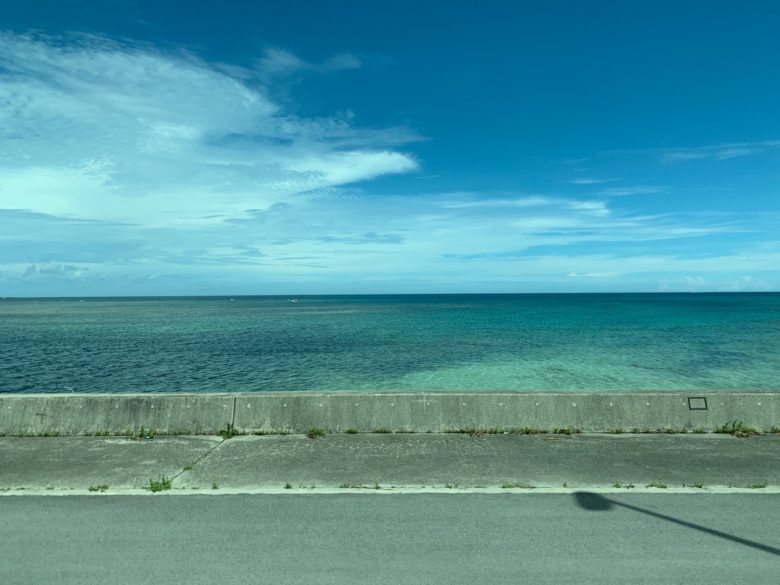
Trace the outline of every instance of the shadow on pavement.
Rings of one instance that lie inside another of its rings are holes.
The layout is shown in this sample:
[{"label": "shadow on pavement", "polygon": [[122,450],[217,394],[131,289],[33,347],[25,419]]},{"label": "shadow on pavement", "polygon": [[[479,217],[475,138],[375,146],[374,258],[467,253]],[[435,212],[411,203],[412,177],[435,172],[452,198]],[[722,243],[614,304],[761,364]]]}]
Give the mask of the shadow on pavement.
[{"label": "shadow on pavement", "polygon": [[574,495],[577,505],[586,510],[593,511],[610,511],[615,505],[665,520],[690,528],[763,551],[780,557],[780,549],[767,545],[732,535],[727,533],[642,508],[607,498],[600,494],[589,492],[576,492]]}]

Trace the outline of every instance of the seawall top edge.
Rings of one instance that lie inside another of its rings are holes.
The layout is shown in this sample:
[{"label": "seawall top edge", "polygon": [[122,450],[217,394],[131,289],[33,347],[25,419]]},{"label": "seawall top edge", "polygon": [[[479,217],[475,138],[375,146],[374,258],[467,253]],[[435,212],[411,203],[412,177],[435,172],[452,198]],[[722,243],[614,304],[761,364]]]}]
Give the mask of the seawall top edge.
[{"label": "seawall top edge", "polygon": [[237,391],[215,392],[83,392],[79,393],[23,392],[0,392],[0,399],[9,398],[148,398],[202,397],[216,398],[260,396],[319,397],[334,397],[345,396],[356,397],[401,396],[439,397],[448,396],[557,396],[580,397],[605,396],[615,397],[660,396],[719,396],[726,395],[755,396],[780,394],[780,390],[756,390],[752,389],[740,390],[699,389],[675,390],[665,391],[651,390],[618,391],[606,390],[584,392],[548,391],[415,391]]}]

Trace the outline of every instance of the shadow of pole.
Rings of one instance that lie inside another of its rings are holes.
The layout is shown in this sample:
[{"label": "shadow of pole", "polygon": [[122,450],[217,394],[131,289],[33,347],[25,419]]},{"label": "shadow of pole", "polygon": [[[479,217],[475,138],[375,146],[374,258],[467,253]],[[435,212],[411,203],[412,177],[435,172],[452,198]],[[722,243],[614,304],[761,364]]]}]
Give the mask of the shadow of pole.
[{"label": "shadow of pole", "polygon": [[696,530],[775,555],[780,556],[780,549],[736,536],[714,529],[703,526],[639,507],[613,500],[596,493],[588,492],[577,492],[574,494],[576,503],[585,510],[594,511],[610,511],[615,505],[625,508]]}]

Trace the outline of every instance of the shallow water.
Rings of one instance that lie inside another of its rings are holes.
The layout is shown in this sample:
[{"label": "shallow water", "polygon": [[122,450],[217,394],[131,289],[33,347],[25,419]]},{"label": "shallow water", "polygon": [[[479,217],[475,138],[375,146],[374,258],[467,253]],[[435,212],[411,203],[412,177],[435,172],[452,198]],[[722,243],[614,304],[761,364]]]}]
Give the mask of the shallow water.
[{"label": "shallow water", "polygon": [[780,390],[780,293],[750,294],[437,295],[282,297],[223,297],[124,299],[0,299],[0,392],[62,392],[334,390],[470,390],[570,391],[703,389],[708,390]]}]

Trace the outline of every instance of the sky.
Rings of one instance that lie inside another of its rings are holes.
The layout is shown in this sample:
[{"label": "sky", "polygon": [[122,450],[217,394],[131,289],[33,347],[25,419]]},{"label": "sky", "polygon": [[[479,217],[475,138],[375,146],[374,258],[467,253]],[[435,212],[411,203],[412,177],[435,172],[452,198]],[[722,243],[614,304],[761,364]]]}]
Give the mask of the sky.
[{"label": "sky", "polygon": [[5,0],[0,6],[0,296],[230,295],[277,294],[780,291],[780,3],[773,1],[555,1],[437,0],[351,1]]}]

